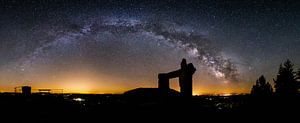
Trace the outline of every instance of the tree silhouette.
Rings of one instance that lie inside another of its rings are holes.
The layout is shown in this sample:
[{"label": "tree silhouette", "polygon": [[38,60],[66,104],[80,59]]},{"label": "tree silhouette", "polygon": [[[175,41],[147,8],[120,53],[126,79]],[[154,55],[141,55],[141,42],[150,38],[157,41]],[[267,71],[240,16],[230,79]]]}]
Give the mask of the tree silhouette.
[{"label": "tree silhouette", "polygon": [[254,85],[253,86],[251,92],[252,95],[259,96],[268,96],[272,95],[273,91],[273,90],[272,86],[268,83],[270,82],[266,82],[266,80],[264,76],[262,75],[256,80],[256,84]]},{"label": "tree silhouette", "polygon": [[298,69],[297,73],[297,77],[296,78],[298,81],[299,83],[300,79],[300,69]]},{"label": "tree silhouette", "polygon": [[298,69],[296,77],[298,89],[300,88],[300,69]]},{"label": "tree silhouette", "polygon": [[294,72],[293,66],[294,66],[292,62],[288,59],[283,65],[281,63],[279,69],[276,79],[277,80],[273,79],[275,84],[275,93],[279,95],[283,95],[288,96],[296,95],[298,92],[298,83],[296,77],[296,72]]}]

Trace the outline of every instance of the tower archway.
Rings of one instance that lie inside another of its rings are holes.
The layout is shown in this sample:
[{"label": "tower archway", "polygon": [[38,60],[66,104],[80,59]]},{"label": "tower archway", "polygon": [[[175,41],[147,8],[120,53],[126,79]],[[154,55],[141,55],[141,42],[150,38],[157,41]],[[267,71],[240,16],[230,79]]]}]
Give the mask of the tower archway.
[{"label": "tower archway", "polygon": [[183,96],[192,96],[192,79],[194,72],[195,74],[196,69],[193,65],[192,63],[187,64],[186,59],[182,59],[181,66],[181,68],[177,70],[167,73],[159,73],[158,76],[158,87],[161,91],[166,92],[168,92],[170,88],[169,80],[173,78],[179,78],[179,82],[180,92],[182,95]]}]

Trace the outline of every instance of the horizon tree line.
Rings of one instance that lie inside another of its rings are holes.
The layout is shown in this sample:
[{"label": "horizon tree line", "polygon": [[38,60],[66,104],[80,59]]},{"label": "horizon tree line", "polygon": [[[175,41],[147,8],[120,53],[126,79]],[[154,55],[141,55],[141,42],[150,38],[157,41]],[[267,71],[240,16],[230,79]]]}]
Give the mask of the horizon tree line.
[{"label": "horizon tree line", "polygon": [[251,90],[251,95],[258,96],[270,96],[274,94],[276,95],[283,96],[294,96],[298,94],[298,90],[300,89],[300,69],[298,69],[297,73],[294,69],[294,65],[288,58],[282,65],[282,63],[279,65],[279,69],[275,79],[273,78],[274,85],[274,89],[275,91],[273,93],[273,88],[271,84],[270,83],[266,81],[265,77],[262,75],[257,79]]}]

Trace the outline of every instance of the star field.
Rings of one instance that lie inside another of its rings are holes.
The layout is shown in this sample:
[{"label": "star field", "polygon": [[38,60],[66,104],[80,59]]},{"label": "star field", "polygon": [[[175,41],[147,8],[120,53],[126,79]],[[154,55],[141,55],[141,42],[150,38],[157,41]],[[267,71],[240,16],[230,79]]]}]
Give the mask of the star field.
[{"label": "star field", "polygon": [[[16,86],[25,85],[31,85],[38,88],[62,88],[70,92],[107,93],[119,93],[130,88],[143,87],[156,87],[157,73],[178,69],[182,58],[187,58],[188,62],[193,62],[197,70],[194,79],[194,93],[246,93],[259,75],[263,74],[271,81],[275,75],[279,64],[288,58],[296,64],[300,62],[299,56],[300,44],[300,13],[298,3],[293,1],[176,1],[172,0],[166,1],[133,1],[129,0],[121,1],[114,0],[108,1],[68,1],[50,0],[48,1],[1,1],[0,41],[0,90],[9,90]],[[174,83],[172,87],[179,87]]]}]

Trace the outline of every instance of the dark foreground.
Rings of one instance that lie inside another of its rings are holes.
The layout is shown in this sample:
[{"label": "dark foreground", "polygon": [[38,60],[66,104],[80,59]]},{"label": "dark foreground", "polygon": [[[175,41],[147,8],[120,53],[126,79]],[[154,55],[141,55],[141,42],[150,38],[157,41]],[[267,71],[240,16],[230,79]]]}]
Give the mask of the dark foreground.
[{"label": "dark foreground", "polygon": [[254,123],[281,121],[290,122],[294,120],[299,121],[300,96],[286,98],[273,96],[260,98],[247,95],[225,96],[195,96],[191,98],[175,97],[147,97],[137,96],[115,95],[92,95],[70,94],[37,94],[27,95],[8,93],[2,93],[0,96],[1,121],[18,122],[82,122],[87,123],[91,122],[114,121],[120,121],[125,122],[129,121],[144,122],[174,121],[197,122],[217,122],[222,121],[237,122],[241,123],[246,122],[256,122]]}]

